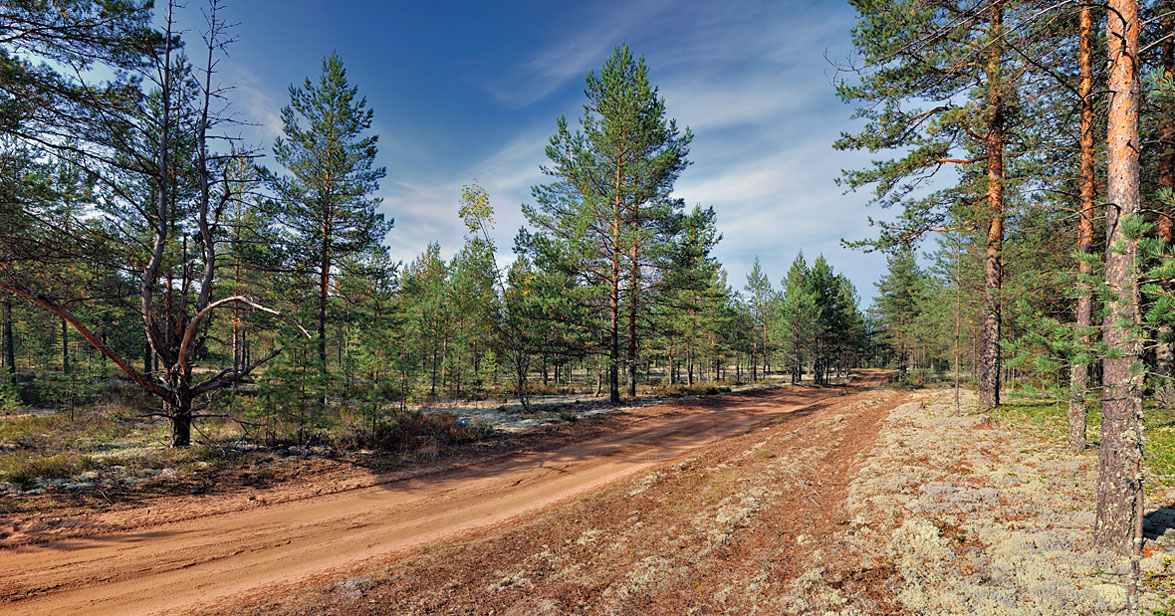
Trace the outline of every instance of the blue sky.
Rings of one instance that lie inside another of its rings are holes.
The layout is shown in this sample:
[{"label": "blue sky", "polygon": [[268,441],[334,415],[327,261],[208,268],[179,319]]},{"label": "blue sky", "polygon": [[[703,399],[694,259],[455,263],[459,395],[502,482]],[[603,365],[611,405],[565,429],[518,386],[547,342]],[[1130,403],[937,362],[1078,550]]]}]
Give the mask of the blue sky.
[{"label": "blue sky", "polygon": [[[867,215],[881,215],[865,206],[867,194],[845,194],[833,183],[842,168],[862,167],[868,155],[834,151],[830,143],[850,124],[851,109],[834,96],[832,60],[843,60],[852,52],[848,33],[855,20],[851,7],[836,1],[419,2],[362,2],[355,0],[238,0],[228,5],[227,19],[238,23],[239,40],[221,66],[225,81],[235,84],[233,110],[258,126],[246,130],[247,138],[266,149],[281,129],[278,110],[288,102],[288,85],[319,74],[322,57],[336,50],[376,116],[373,129],[380,137],[379,163],[389,172],[381,187],[382,211],[397,221],[386,242],[394,258],[409,262],[431,241],[441,242],[443,256],[450,256],[461,246],[464,229],[456,214],[460,186],[477,178],[490,194],[499,221],[494,235],[505,262],[522,219],[520,204],[531,202],[530,187],[545,180],[538,167],[545,162],[544,148],[561,114],[574,123],[582,112],[584,75],[600,66],[615,45],[626,42],[649,63],[651,81],[660,88],[670,116],[693,130],[692,164],[679,179],[675,192],[689,204],[713,205],[724,238],[715,252],[739,289],[757,254],[776,286],[800,248],[810,260],[822,252],[837,270],[849,274],[867,305],[885,265],[883,256],[842,249],[839,240],[868,237]],[[198,22],[198,0],[191,0],[187,21]]]}]

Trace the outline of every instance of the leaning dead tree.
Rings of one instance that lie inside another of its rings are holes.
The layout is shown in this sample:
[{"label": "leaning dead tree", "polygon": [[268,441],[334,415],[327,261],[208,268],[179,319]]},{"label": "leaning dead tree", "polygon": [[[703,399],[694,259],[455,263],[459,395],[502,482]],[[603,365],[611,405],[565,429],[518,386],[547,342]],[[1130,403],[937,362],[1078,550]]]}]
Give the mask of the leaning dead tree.
[{"label": "leaning dead tree", "polygon": [[[224,0],[208,0],[201,69],[191,69],[175,27],[175,2],[169,2],[163,33],[145,32],[149,5],[119,4],[123,12],[112,18],[107,9],[73,2],[71,11],[33,8],[18,16],[31,26],[23,29],[15,20],[0,32],[0,45],[12,43],[28,32],[80,33],[78,39],[56,41],[66,52],[48,58],[67,68],[58,73],[3,55],[28,74],[28,87],[40,104],[29,106],[7,132],[32,158],[67,160],[85,170],[100,204],[67,208],[61,219],[47,224],[31,203],[4,211],[24,226],[0,238],[0,287],[60,317],[148,393],[161,399],[161,410],[149,414],[166,418],[171,423],[170,444],[179,448],[190,444],[192,422],[200,409],[199,402],[234,384],[281,352],[280,346],[254,362],[222,370],[197,382],[193,370],[210,330],[213,314],[222,307],[240,307],[280,316],[279,312],[241,294],[216,298],[218,217],[235,192],[227,187],[222,170],[227,157],[211,154],[208,145],[217,126],[227,121],[223,106],[225,90],[214,82],[218,60],[228,42],[228,26],[221,15]],[[139,279],[138,309],[146,342],[161,366],[157,371],[139,370],[84,323],[75,308],[89,299],[69,283],[71,265],[96,261]],[[96,47],[118,69],[139,71],[140,78],[97,87],[84,83]],[[138,86],[144,82],[154,87],[148,93]],[[51,192],[44,199],[63,198]],[[84,135],[85,142],[67,135]],[[37,51],[54,49],[38,44]]]}]

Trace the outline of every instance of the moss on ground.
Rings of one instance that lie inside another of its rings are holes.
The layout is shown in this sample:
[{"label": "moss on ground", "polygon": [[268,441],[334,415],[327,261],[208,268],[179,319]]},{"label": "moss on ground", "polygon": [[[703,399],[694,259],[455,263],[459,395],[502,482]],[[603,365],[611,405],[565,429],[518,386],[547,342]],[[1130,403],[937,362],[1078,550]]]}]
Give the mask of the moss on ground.
[{"label": "moss on ground", "polygon": [[[1146,485],[1148,495],[1175,486],[1175,409],[1159,408],[1149,399],[1144,405],[1144,418],[1146,429],[1144,455],[1149,472]],[[991,417],[1009,427],[1032,432],[1049,440],[1064,441],[1067,437],[1067,407],[1061,403],[1029,395],[1018,395],[1013,392],[1007,397],[1012,401],[999,406],[991,412]],[[1089,444],[1095,447],[1100,443],[1101,403],[1093,403],[1090,407],[1087,425],[1087,436]]]}]

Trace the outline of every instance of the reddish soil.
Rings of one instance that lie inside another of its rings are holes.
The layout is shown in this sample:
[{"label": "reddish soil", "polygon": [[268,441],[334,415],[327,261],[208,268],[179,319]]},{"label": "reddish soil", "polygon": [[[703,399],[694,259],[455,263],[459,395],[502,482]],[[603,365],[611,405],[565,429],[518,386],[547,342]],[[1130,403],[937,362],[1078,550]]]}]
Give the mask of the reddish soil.
[{"label": "reddish soil", "polygon": [[[24,543],[0,550],[0,610],[7,614],[140,614],[196,608],[222,612],[240,604],[265,605],[266,613],[499,613],[514,606],[521,613],[599,612],[606,603],[642,613],[673,613],[708,605],[741,574],[763,576],[772,584],[798,574],[816,538],[842,530],[844,491],[853,476],[859,454],[867,453],[887,412],[903,397],[895,392],[862,392],[839,398],[840,389],[788,389],[676,402],[632,410],[583,429],[585,440],[440,468],[414,476],[386,475],[359,468],[223,498],[169,497],[142,507],[56,521],[53,532],[26,533]],[[787,475],[774,490],[737,491],[746,477],[763,477],[764,469]],[[643,489],[621,481],[641,471],[676,469]],[[654,571],[640,564],[674,544],[691,559],[659,556]],[[879,385],[886,375],[871,372],[855,384]],[[566,560],[558,577],[547,552]],[[623,549],[597,549],[622,537]],[[716,517],[718,526],[706,528],[697,521]],[[342,585],[321,584],[363,573]],[[805,452],[793,466],[784,457]],[[660,580],[652,591],[642,576]],[[881,398],[882,404],[859,405],[865,399]],[[616,584],[636,574],[633,584]],[[861,572],[865,579],[885,572]]]}]

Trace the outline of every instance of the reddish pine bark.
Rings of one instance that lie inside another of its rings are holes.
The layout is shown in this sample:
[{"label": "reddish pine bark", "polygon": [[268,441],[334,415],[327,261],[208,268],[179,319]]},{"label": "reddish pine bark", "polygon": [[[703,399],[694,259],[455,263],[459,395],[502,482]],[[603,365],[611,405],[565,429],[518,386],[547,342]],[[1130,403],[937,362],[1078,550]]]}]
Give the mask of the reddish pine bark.
[{"label": "reddish pine bark", "polygon": [[[1084,258],[1079,263],[1079,292],[1076,308],[1076,326],[1081,333],[1080,338],[1083,346],[1088,348],[1091,336],[1087,333],[1091,323],[1092,298],[1089,286],[1084,280],[1093,274],[1092,264],[1087,260],[1093,249],[1093,220],[1095,163],[1094,158],[1092,79],[1092,18],[1090,6],[1083,6],[1080,15],[1079,65],[1080,73],[1079,93],[1081,98],[1079,203],[1077,251]],[[1086,444],[1088,365],[1082,362],[1074,362],[1071,368],[1069,414],[1069,448],[1075,452],[1084,451]]]},{"label": "reddish pine bark", "polygon": [[1101,546],[1128,555],[1140,547],[1141,451],[1141,378],[1132,373],[1132,366],[1140,359],[1140,346],[1136,332],[1139,324],[1138,283],[1136,268],[1137,241],[1124,232],[1123,225],[1138,215],[1140,194],[1139,179],[1139,24],[1137,0],[1110,0],[1107,19],[1108,29],[1109,71],[1108,150],[1106,283],[1110,290],[1104,326],[1103,340],[1110,353],[1104,363],[1104,391],[1095,531],[1095,542]]},{"label": "reddish pine bark", "polygon": [[615,186],[616,194],[613,205],[612,236],[611,281],[610,310],[609,353],[609,401],[614,404],[620,402],[619,385],[619,338],[620,316],[620,288],[621,264],[620,237],[622,208],[620,198],[621,168],[619,162],[616,169]]},{"label": "reddish pine bark", "polygon": [[1003,47],[999,39],[1002,35],[1004,9],[1002,0],[992,3],[990,27],[993,41],[989,47],[987,67],[989,120],[987,130],[987,196],[989,223],[986,237],[984,311],[982,330],[981,370],[979,388],[979,404],[984,407],[992,407],[999,404],[1001,371],[1000,342],[1003,273],[1002,250],[1004,235],[1004,166],[1003,159],[1005,114],[1001,65]]},{"label": "reddish pine bark", "polygon": [[[1163,122],[1160,128],[1161,153],[1159,161],[1159,174],[1158,183],[1160,188],[1175,188],[1175,104],[1168,102],[1163,107]],[[1160,48],[1160,64],[1165,75],[1169,78],[1175,73],[1175,40],[1171,40],[1175,33],[1175,19],[1172,15],[1175,10],[1175,0],[1168,0],[1160,5],[1164,14],[1161,20],[1159,35],[1162,41]],[[1175,227],[1170,206],[1164,203],[1161,207],[1158,229],[1160,237],[1164,239],[1167,247],[1175,246]]]},{"label": "reddish pine bark", "polygon": [[[1159,188],[1175,189],[1175,103],[1163,102],[1162,109],[1159,142],[1160,151],[1158,184]],[[1175,1],[1167,0],[1159,4],[1159,10],[1162,15],[1159,31],[1160,43],[1160,68],[1169,79],[1175,72],[1175,43],[1171,37],[1175,35],[1175,19],[1171,16],[1175,8]],[[1164,242],[1164,251],[1169,253],[1175,244],[1175,226],[1170,205],[1166,202],[1159,203],[1158,235]],[[1156,372],[1163,377],[1175,377],[1175,351],[1169,343],[1161,341],[1156,345]],[[1167,338],[1172,332],[1170,325],[1162,325],[1159,329],[1160,338]],[[1168,280],[1164,282],[1168,289],[1175,285],[1175,281]]]}]

